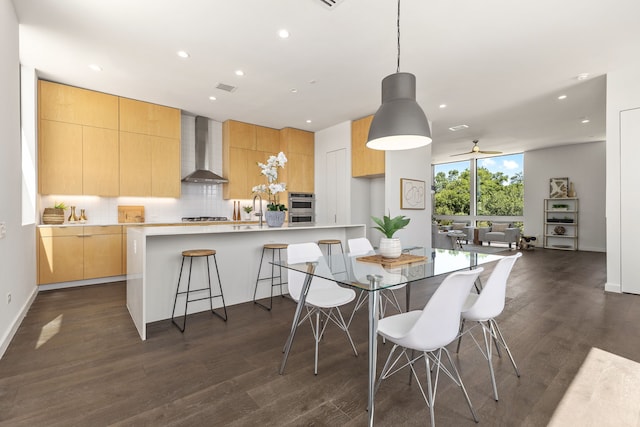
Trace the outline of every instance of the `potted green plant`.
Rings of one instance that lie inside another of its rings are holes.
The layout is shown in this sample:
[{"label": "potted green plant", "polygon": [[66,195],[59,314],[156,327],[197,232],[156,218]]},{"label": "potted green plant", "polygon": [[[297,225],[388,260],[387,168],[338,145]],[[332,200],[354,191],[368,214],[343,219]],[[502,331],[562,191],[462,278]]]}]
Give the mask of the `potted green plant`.
[{"label": "potted green plant", "polygon": [[385,258],[398,258],[401,254],[402,250],[400,240],[401,239],[393,237],[396,232],[406,227],[411,220],[402,215],[391,218],[389,213],[381,218],[371,216],[372,220],[378,225],[373,228],[379,230],[386,237],[380,238],[379,250],[381,255]]},{"label": "potted green plant", "polygon": [[251,212],[253,211],[253,207],[249,205],[246,205],[242,207],[245,212],[246,216],[246,220],[250,220],[251,218]]},{"label": "potted green plant", "polygon": [[258,162],[258,165],[261,170],[261,174],[265,176],[267,180],[267,184],[256,185],[252,189],[252,193],[262,194],[266,194],[268,198],[267,211],[264,215],[268,226],[273,227],[280,227],[284,223],[286,206],[280,203],[279,195],[286,191],[286,184],[278,181],[278,169],[286,166],[287,158],[283,152],[279,152],[277,156],[273,155],[268,158],[266,163],[262,163]]},{"label": "potted green plant", "polygon": [[64,202],[55,202],[54,207],[50,208],[45,208],[43,212],[42,219],[43,224],[60,224],[64,223],[65,216],[64,211],[68,208]]}]

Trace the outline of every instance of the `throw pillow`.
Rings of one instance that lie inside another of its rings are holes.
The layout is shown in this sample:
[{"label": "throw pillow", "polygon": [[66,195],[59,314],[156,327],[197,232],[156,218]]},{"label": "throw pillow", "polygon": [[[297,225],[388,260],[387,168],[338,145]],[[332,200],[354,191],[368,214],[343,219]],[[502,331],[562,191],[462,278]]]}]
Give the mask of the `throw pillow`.
[{"label": "throw pillow", "polygon": [[505,231],[508,227],[509,224],[503,223],[498,223],[496,224],[492,224],[491,231],[494,232],[505,232]]},{"label": "throw pillow", "polygon": [[466,223],[452,223],[452,230],[464,230],[465,226],[466,228]]}]

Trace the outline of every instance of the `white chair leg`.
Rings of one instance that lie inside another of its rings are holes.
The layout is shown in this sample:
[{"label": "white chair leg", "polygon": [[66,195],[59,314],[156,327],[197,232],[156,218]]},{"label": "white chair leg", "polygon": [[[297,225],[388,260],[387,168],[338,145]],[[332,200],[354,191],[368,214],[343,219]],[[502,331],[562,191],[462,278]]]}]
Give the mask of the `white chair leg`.
[{"label": "white chair leg", "polygon": [[346,326],[350,326],[355,314],[362,306],[366,302],[368,297],[368,293],[365,291],[361,291],[357,299],[353,310],[350,316],[349,321]]},{"label": "white chair leg", "polygon": [[435,427],[434,401],[433,389],[432,384],[430,364],[430,360],[428,356],[424,354],[425,363],[426,367],[427,387],[427,393],[428,405],[430,410],[431,426]]},{"label": "white chair leg", "polygon": [[340,319],[341,327],[345,332],[347,336],[353,350],[356,357],[358,356],[358,353],[350,335],[348,328],[348,326],[345,321],[343,317],[339,308],[340,307],[336,307],[336,310]]},{"label": "white chair leg", "polygon": [[321,337],[320,326],[320,310],[316,310],[316,327],[314,335],[315,335],[315,355],[314,370],[314,374],[317,375],[318,371],[318,354],[319,342]]}]

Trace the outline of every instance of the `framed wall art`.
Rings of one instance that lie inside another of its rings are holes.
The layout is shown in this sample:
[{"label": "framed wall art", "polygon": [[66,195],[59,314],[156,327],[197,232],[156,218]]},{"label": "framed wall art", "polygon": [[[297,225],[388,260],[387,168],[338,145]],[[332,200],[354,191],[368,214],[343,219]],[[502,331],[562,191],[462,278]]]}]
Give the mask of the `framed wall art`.
[{"label": "framed wall art", "polygon": [[568,193],[569,183],[569,177],[564,177],[562,178],[550,178],[550,198],[566,198]]},{"label": "framed wall art", "polygon": [[425,209],[425,181],[401,178],[401,189],[400,193],[401,197],[400,204],[400,209]]}]

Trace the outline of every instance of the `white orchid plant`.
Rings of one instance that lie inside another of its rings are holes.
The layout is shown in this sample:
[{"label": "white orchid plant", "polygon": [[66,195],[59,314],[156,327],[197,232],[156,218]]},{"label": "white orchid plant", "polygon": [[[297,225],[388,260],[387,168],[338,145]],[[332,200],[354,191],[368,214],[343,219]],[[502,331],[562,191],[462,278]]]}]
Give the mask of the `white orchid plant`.
[{"label": "white orchid plant", "polygon": [[262,193],[267,195],[268,199],[267,210],[272,211],[286,211],[287,209],[284,204],[279,204],[279,194],[286,191],[286,183],[278,183],[278,168],[284,168],[287,161],[285,153],[281,152],[276,156],[273,155],[268,158],[266,163],[257,163],[261,170],[261,174],[267,178],[267,184],[263,184],[252,187],[252,193]]}]

